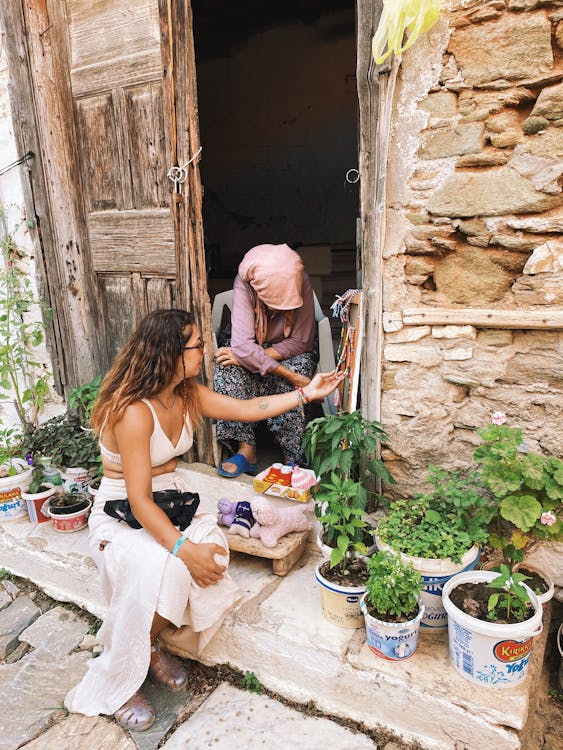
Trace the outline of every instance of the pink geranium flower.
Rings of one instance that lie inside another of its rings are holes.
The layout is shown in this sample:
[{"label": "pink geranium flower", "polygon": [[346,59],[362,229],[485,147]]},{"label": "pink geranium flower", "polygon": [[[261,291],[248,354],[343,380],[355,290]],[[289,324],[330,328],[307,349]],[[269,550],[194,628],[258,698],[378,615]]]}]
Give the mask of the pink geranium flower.
[{"label": "pink geranium flower", "polygon": [[491,422],[496,425],[503,425],[507,420],[506,414],[504,412],[498,411],[494,411],[491,417]]},{"label": "pink geranium flower", "polygon": [[555,524],[557,519],[555,515],[552,512],[548,511],[541,514],[540,520],[541,524],[551,526]]}]

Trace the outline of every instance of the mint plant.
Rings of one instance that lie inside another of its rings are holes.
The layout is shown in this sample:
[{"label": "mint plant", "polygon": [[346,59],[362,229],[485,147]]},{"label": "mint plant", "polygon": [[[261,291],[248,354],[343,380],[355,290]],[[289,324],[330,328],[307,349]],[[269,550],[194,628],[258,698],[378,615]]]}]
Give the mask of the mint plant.
[{"label": "mint plant", "polygon": [[402,561],[398,554],[390,551],[380,551],[368,559],[368,565],[369,577],[366,583],[366,602],[380,615],[387,615],[399,619],[410,619],[418,603],[423,585],[423,577],[415,571],[411,563]]},{"label": "mint plant", "polygon": [[520,622],[529,618],[531,602],[527,590],[520,584],[529,577],[513,571],[507,564],[500,564],[500,575],[488,583],[486,587],[498,590],[489,597],[487,619],[496,621],[500,619],[510,619],[511,617]]},{"label": "mint plant", "polygon": [[[2,266],[0,270],[0,400],[12,401],[24,432],[28,431],[36,425],[38,416],[42,410],[49,392],[48,383],[48,375],[32,350],[43,342],[45,327],[43,321],[31,320],[28,315],[33,307],[39,303],[35,296],[30,278],[21,268],[21,262],[25,257],[25,253],[18,246],[9,230],[4,206],[0,203],[0,249],[2,253]],[[50,311],[44,308],[43,314],[48,315]]]},{"label": "mint plant", "polygon": [[511,564],[522,561],[526,549],[534,543],[543,540],[563,540],[563,459],[526,450],[523,430],[506,426],[506,415],[501,412],[495,412],[489,425],[476,431],[484,442],[474,451],[473,458],[480,465],[483,479],[497,501],[497,510],[490,529],[489,544],[502,552],[505,560]]},{"label": "mint plant", "polygon": [[488,526],[496,511],[496,504],[484,487],[477,472],[449,472],[432,464],[429,468],[429,479],[432,489],[427,493],[418,493],[411,499],[400,499],[391,503],[386,515],[378,524],[377,535],[394,550],[416,557],[445,559],[450,558],[455,562],[460,562],[463,555],[475,544],[484,544],[488,538]]}]

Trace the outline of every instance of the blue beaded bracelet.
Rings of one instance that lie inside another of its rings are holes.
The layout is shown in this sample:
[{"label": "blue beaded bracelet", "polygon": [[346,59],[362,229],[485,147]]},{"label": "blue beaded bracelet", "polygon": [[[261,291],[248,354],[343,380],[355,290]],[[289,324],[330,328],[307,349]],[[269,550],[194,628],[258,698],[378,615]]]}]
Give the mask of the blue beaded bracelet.
[{"label": "blue beaded bracelet", "polygon": [[172,555],[176,557],[178,556],[178,553],[181,546],[187,539],[186,535],[179,537],[174,546],[171,552]]}]

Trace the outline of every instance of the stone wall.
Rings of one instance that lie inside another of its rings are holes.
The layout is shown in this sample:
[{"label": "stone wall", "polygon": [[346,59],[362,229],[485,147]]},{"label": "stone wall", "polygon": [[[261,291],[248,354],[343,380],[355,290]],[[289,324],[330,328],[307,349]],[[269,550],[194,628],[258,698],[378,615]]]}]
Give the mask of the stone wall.
[{"label": "stone wall", "polygon": [[[526,312],[563,310],[563,242],[559,235],[563,226],[561,179],[563,168],[563,2],[559,0],[453,0],[437,26],[404,55],[395,100],[388,186],[388,229],[385,248],[384,319],[385,332],[382,419],[392,440],[385,456],[402,493],[418,490],[430,461],[452,467],[466,465],[479,439],[474,430],[487,422],[492,410],[506,411],[510,425],[523,427],[533,448],[563,456],[563,330],[526,330]],[[404,309],[425,307],[471,312],[481,308],[514,312],[514,329],[491,327],[460,325],[404,325]]]}]

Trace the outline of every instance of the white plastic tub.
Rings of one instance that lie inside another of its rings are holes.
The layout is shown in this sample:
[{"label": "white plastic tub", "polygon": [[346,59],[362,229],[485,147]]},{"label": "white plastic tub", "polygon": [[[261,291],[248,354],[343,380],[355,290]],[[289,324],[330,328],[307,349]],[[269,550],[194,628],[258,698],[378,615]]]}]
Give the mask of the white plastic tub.
[{"label": "white plastic tub", "polygon": [[13,459],[12,463],[16,465],[23,470],[19,474],[0,478],[0,522],[13,520],[27,516],[27,509],[25,501],[22,498],[22,492],[28,489],[31,482],[32,474],[32,470],[23,459]]},{"label": "white plastic tub", "polygon": [[498,572],[476,570],[456,575],[445,584],[443,592],[443,601],[448,617],[449,645],[450,661],[458,673],[475,684],[503,689],[513,687],[522,682],[526,676],[533,645],[534,638],[542,632],[542,619],[543,609],[535,594],[525,585],[534,608],[534,615],[524,622],[512,624],[502,624],[480,620],[464,613],[453,604],[449,597],[452,590],[462,583],[475,583],[488,582],[499,576]]}]

